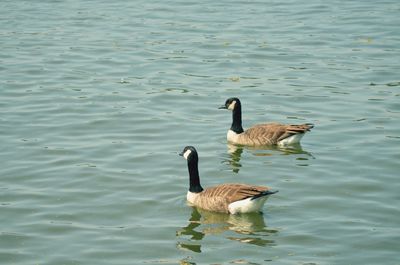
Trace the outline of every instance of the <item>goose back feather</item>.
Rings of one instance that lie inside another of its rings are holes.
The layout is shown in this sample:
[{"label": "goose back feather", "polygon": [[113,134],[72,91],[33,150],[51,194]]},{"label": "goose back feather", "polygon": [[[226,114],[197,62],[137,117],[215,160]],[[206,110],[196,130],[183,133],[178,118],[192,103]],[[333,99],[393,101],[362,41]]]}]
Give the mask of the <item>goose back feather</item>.
[{"label": "goose back feather", "polygon": [[276,192],[270,191],[270,187],[258,186],[247,185],[245,184],[233,183],[231,184],[223,184],[205,189],[203,192],[195,194],[188,193],[187,200],[192,204],[203,209],[213,211],[229,213],[234,213],[230,211],[229,206],[233,203],[247,199],[254,200],[261,199],[261,197],[270,195]]},{"label": "goose back feather", "polygon": [[228,131],[227,140],[230,142],[242,145],[257,146],[264,145],[289,144],[298,143],[306,132],[310,131],[313,126],[312,124],[290,125],[281,124],[277,123],[270,123],[266,124],[259,124],[252,127],[246,130],[242,133],[238,134],[231,130]]}]

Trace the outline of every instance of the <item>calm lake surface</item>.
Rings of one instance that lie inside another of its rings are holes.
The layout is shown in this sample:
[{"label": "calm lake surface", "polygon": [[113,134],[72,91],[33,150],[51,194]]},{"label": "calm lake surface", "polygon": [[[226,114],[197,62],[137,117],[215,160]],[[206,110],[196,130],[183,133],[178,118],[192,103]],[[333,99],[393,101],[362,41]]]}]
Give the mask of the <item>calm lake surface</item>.
[{"label": "calm lake surface", "polygon": [[[17,265],[90,264],[400,264],[400,209],[400,2],[396,0],[378,1],[199,1],[0,1],[0,263]],[[195,210],[186,204],[188,181],[186,161],[177,155],[187,145],[194,145],[199,151],[202,183],[205,187],[230,181],[269,186],[280,191],[269,199],[262,214],[232,216]],[[244,127],[263,122],[314,123],[315,128],[303,138],[301,147],[290,149],[265,148],[257,149],[228,146],[225,137],[231,122],[231,113],[217,108],[233,95],[242,99]]]}]

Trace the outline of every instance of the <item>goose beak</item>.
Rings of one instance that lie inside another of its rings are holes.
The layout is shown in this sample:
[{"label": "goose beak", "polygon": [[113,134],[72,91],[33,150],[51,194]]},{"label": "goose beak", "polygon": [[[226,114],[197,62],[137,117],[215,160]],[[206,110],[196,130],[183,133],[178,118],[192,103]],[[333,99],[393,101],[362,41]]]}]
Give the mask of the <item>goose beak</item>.
[{"label": "goose beak", "polygon": [[179,156],[183,156],[183,152],[179,152],[181,153],[178,153]]},{"label": "goose beak", "polygon": [[223,105],[218,108],[219,109],[226,109],[228,108],[224,105]]}]

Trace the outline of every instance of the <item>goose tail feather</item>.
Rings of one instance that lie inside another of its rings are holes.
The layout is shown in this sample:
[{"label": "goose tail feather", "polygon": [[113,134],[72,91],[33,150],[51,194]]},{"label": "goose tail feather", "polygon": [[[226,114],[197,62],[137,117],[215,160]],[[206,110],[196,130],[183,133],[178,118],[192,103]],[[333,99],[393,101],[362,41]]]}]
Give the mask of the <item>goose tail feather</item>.
[{"label": "goose tail feather", "polygon": [[275,191],[267,190],[262,192],[261,193],[256,195],[251,198],[251,200],[255,200],[256,199],[264,196],[268,196],[274,194],[278,192],[278,190]]},{"label": "goose tail feather", "polygon": [[304,125],[308,126],[307,131],[310,131],[310,129],[314,128],[314,124],[312,123],[307,123]]}]

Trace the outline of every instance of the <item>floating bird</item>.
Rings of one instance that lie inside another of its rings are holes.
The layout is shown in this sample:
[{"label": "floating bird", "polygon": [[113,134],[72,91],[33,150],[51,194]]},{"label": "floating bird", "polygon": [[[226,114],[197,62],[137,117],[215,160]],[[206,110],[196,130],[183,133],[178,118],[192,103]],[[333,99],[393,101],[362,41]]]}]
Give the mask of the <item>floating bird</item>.
[{"label": "floating bird", "polygon": [[288,125],[276,123],[258,124],[244,131],[242,125],[241,101],[237,98],[230,98],[226,100],[225,105],[221,106],[220,109],[225,109],[232,110],[232,124],[230,129],[228,130],[227,137],[228,142],[241,145],[252,146],[274,145],[285,146],[293,144],[299,144],[300,141],[304,134],[314,127],[314,125],[309,123],[298,125]]},{"label": "floating bird", "polygon": [[229,213],[233,214],[240,213],[259,212],[269,196],[279,191],[271,191],[269,187],[233,183],[229,184],[223,184],[205,189],[201,187],[198,166],[198,154],[195,148],[191,146],[186,146],[180,154],[182,156],[187,160],[190,182],[189,190],[187,194],[187,201],[193,205],[200,208],[211,211]]}]

